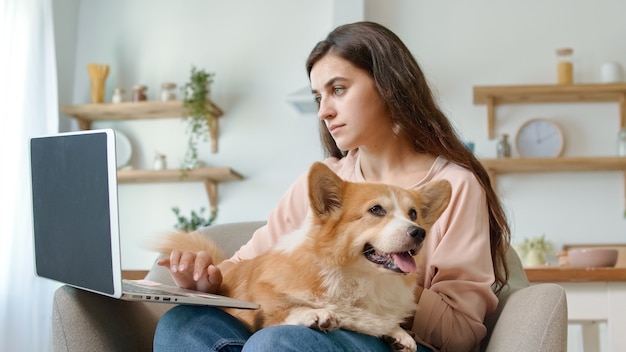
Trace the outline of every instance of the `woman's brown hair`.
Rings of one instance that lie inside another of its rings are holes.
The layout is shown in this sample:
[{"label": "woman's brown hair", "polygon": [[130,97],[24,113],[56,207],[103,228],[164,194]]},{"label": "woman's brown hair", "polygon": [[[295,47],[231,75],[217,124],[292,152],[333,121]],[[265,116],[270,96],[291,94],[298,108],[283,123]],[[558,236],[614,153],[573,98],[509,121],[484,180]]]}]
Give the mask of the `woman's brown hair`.
[{"label": "woman's brown hair", "polygon": [[[379,93],[387,104],[390,111],[395,133],[405,136],[411,140],[416,151],[442,157],[471,171],[478,180],[486,194],[489,215],[491,254],[495,275],[494,289],[498,293],[508,281],[508,268],[505,255],[510,243],[510,229],[500,201],[492,187],[488,173],[472,152],[467,149],[461,141],[451,123],[439,108],[421,70],[414,57],[402,41],[391,31],[382,25],[371,22],[358,22],[337,27],[322,41],[317,44],[309,55],[306,64],[307,72],[309,76],[315,63],[328,54],[335,55],[344,59],[368,73],[375,83]],[[326,155],[341,158],[345,156],[345,151],[339,149],[322,121],[320,121],[320,134]]]}]

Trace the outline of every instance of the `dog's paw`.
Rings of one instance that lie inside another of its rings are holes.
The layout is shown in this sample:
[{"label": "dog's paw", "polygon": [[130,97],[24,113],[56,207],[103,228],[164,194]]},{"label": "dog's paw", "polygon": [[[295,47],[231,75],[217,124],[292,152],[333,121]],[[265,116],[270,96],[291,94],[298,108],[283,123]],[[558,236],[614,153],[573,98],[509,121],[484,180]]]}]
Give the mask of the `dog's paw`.
[{"label": "dog's paw", "polygon": [[324,309],[303,309],[291,313],[287,318],[285,322],[286,324],[295,325],[302,325],[321,331],[329,331],[339,329],[341,320],[337,314],[330,310]]},{"label": "dog's paw", "polygon": [[415,352],[417,349],[417,345],[413,337],[405,330],[399,327],[385,336],[385,340],[391,345],[393,351],[408,352]]}]

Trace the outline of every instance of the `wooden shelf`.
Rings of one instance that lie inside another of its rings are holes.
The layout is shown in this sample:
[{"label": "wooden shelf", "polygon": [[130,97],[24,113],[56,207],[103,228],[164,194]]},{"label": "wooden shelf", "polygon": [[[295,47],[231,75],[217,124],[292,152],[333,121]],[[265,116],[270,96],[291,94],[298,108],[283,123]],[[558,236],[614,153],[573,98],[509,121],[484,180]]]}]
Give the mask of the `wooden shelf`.
[{"label": "wooden shelf", "polygon": [[483,165],[492,176],[500,174],[517,173],[567,172],[585,172],[608,171],[626,171],[626,157],[559,157],[557,158],[514,158],[482,159],[480,160]]},{"label": "wooden shelf", "polygon": [[581,268],[559,267],[530,267],[524,269],[527,277],[530,282],[573,282],[626,281],[626,268]]},{"label": "wooden shelf", "polygon": [[[79,105],[61,106],[61,112],[77,119],[80,128],[84,130],[91,129],[93,121],[110,121],[160,119],[165,118],[179,118],[184,115],[183,100],[173,101],[151,101],[114,103],[87,104]],[[203,182],[209,199],[211,211],[216,212],[218,202],[217,183],[244,179],[243,176],[227,167],[205,167],[195,169],[188,172],[183,176],[182,171],[177,169],[163,170],[118,170],[118,183],[153,183],[176,182]],[[210,126],[211,148],[213,153],[217,152],[218,125],[217,118],[223,115],[223,111],[213,103],[209,101],[215,113],[215,118]]]},{"label": "wooden shelf", "polygon": [[212,213],[217,210],[218,197],[217,192],[217,183],[242,180],[243,176],[235,171],[227,167],[204,167],[191,170],[184,176],[181,171],[177,169],[159,170],[118,170],[117,174],[119,183],[123,184],[134,183],[158,183],[181,182],[203,182],[205,186],[209,200]]},{"label": "wooden shelf", "polygon": [[[125,120],[173,118],[182,117],[184,113],[183,103],[180,99],[175,101],[154,101],[111,103],[89,104],[61,106],[61,112],[70,116],[76,119],[80,128],[84,130],[91,129],[93,121],[120,121]],[[209,101],[215,112],[216,119],[213,119],[210,129],[211,133],[211,148],[213,153],[217,152],[217,145],[218,129],[217,118],[223,115],[223,111],[212,102]]]},{"label": "wooden shelf", "polygon": [[620,127],[626,127],[626,84],[622,83],[615,83],[613,84],[584,84],[562,85],[524,85],[502,86],[475,86],[473,89],[473,101],[475,105],[487,105],[488,135],[489,140],[495,138],[495,106],[503,104],[559,103],[584,102],[618,102],[620,106]]}]

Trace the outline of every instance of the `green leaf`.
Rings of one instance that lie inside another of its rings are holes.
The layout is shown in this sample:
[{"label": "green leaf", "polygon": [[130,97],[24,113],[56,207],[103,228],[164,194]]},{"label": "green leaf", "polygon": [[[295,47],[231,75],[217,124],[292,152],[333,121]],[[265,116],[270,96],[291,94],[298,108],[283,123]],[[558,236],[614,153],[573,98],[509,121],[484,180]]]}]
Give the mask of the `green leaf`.
[{"label": "green leaf", "polygon": [[184,120],[187,124],[188,144],[186,152],[181,167],[183,177],[187,176],[187,171],[194,169],[198,166],[198,143],[202,141],[208,141],[211,123],[215,117],[215,113],[213,108],[208,99],[210,92],[210,86],[213,82],[214,73],[210,73],[204,70],[199,70],[194,66],[191,67],[190,81],[184,84],[181,88],[183,96]]},{"label": "green leaf", "polygon": [[213,223],[217,216],[217,211],[212,212],[207,218],[202,217],[206,209],[203,207],[200,208],[199,212],[192,210],[189,217],[184,216],[180,214],[180,209],[177,207],[173,207],[172,210],[175,216],[176,216],[177,222],[174,226],[177,229],[182,231],[189,232],[194,231],[200,228],[209,226]]}]

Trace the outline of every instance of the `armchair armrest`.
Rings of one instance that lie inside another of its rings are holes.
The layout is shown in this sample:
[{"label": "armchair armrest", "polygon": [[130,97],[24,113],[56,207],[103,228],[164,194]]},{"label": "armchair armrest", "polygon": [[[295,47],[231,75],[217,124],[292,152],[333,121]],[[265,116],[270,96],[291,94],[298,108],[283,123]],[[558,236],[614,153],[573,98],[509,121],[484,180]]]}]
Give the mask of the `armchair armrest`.
[{"label": "armchair armrest", "polygon": [[152,351],[152,341],[158,320],[172,305],[164,304],[133,302],[120,300],[81,290],[65,285],[55,291],[53,304],[52,321],[53,338],[52,343],[53,351]]}]

